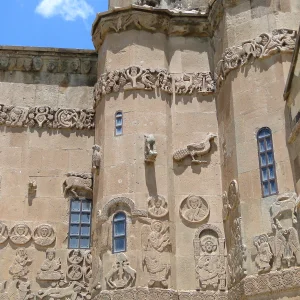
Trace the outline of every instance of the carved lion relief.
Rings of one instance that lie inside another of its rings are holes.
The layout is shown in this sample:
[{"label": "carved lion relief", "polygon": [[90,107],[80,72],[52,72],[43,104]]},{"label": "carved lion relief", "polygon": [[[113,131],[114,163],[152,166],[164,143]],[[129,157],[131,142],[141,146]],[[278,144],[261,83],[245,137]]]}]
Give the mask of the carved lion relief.
[{"label": "carved lion relief", "polygon": [[180,208],[179,213],[180,211],[180,216],[186,221],[192,223],[199,223],[205,220],[208,216],[210,211],[209,208],[208,204],[205,199],[199,196],[191,195],[190,195],[181,202]]},{"label": "carved lion relief", "polygon": [[35,228],[33,234],[33,239],[34,243],[40,246],[45,246],[43,247],[49,246],[56,241],[56,236],[54,230],[51,225],[46,224],[42,224]]},{"label": "carved lion relief", "polygon": [[163,196],[159,195],[155,196],[149,197],[148,202],[148,212],[150,216],[156,218],[160,218],[165,217],[168,213],[168,204],[166,200]]},{"label": "carved lion relief", "polygon": [[64,195],[67,199],[67,197],[73,197],[75,196],[76,198],[80,197],[84,197],[90,199],[92,199],[92,192],[93,194],[92,185],[92,174],[88,173],[69,173],[67,174],[68,178],[64,181],[63,186]]},{"label": "carved lion relief", "polygon": [[30,241],[32,237],[31,235],[31,231],[28,225],[22,223],[16,225],[12,228],[11,228],[9,236],[10,240],[15,244],[19,245],[23,245]]},{"label": "carved lion relief", "polygon": [[194,244],[194,255],[196,266],[195,270],[196,272],[196,276],[199,281],[200,289],[205,290],[211,289],[212,290],[219,290],[221,291],[226,289],[226,272],[225,249],[225,240],[222,234],[218,228],[213,225],[205,224],[198,229],[195,235]]},{"label": "carved lion relief", "polygon": [[6,225],[4,223],[0,222],[0,244],[4,243],[8,238],[8,229]]}]

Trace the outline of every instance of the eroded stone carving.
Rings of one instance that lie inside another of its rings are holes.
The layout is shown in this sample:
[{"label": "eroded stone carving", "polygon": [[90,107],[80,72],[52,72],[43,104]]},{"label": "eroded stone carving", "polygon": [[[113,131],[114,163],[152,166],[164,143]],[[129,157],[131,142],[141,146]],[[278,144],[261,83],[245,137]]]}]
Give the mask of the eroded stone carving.
[{"label": "eroded stone carving", "polygon": [[135,3],[138,5],[144,5],[154,7],[158,7],[160,4],[161,0],[139,0]]},{"label": "eroded stone carving", "polygon": [[269,239],[267,235],[265,233],[254,238],[253,243],[257,250],[257,254],[255,258],[255,262],[257,267],[258,267],[258,273],[262,273],[269,272],[271,269],[271,261],[273,257],[273,254],[270,247],[269,243]]},{"label": "eroded stone carving", "polygon": [[35,243],[36,244],[40,246],[49,246],[55,241],[56,237],[54,230],[51,225],[46,224],[42,224],[35,228],[33,234],[33,239]]},{"label": "eroded stone carving", "polygon": [[168,205],[165,198],[163,196],[159,195],[155,196],[153,196],[149,197],[148,202],[148,211],[149,215],[155,218],[161,218],[167,215],[169,211],[168,210]]},{"label": "eroded stone carving", "polygon": [[209,153],[211,149],[212,142],[217,135],[212,133],[208,133],[204,141],[198,144],[195,143],[187,145],[187,147],[175,151],[173,155],[173,159],[178,162],[182,161],[184,159],[189,156],[192,158],[192,163],[200,164],[201,163],[207,163],[207,161],[203,161],[199,159],[196,159],[196,156],[200,158],[205,155]]},{"label": "eroded stone carving", "polygon": [[252,40],[246,41],[241,45],[227,48],[222,56],[222,59],[218,62],[216,70],[218,85],[221,85],[230,71],[244,65],[253,59],[263,58],[269,56],[278,52],[291,52],[295,49],[296,34],[296,30],[282,29],[276,29],[278,30],[273,30],[272,34],[264,33],[260,35],[256,38]]},{"label": "eroded stone carving", "polygon": [[69,197],[73,197],[75,196],[76,198],[81,196],[90,199],[92,199],[92,192],[93,194],[92,185],[92,174],[90,173],[71,173],[71,172],[67,174],[68,178],[64,181],[63,186],[64,195],[66,198]]},{"label": "eroded stone carving", "polygon": [[0,220],[0,244],[4,243],[8,238],[8,229],[6,225],[2,222]]},{"label": "eroded stone carving", "polygon": [[9,106],[0,104],[0,125],[4,125],[14,127],[36,127],[59,128],[74,128],[82,130],[83,129],[94,129],[94,109],[64,109],[56,108],[54,109],[47,106],[29,107],[23,107]]},{"label": "eroded stone carving", "polygon": [[10,231],[9,237],[11,241],[15,244],[19,245],[23,245],[30,241],[32,237],[31,235],[31,231],[28,225],[22,223],[14,226],[13,227]]},{"label": "eroded stone carving", "polygon": [[144,135],[145,141],[144,151],[145,155],[145,162],[155,162],[157,154],[156,145],[155,146],[156,141],[154,135],[152,134],[147,134],[149,135]]},{"label": "eroded stone carving", "polygon": [[147,225],[143,225],[142,230],[142,243],[144,252],[143,263],[149,273],[150,279],[148,283],[148,287],[153,287],[157,285],[157,284],[164,288],[168,288],[168,284],[167,280],[169,276],[171,268],[170,269],[170,264],[166,262],[166,257],[165,255],[171,245],[169,234],[169,228],[168,224],[158,220],[154,220],[151,222],[151,226]]},{"label": "eroded stone carving", "polygon": [[225,240],[222,234],[218,228],[213,225],[205,224],[198,229],[195,235],[194,244],[194,255],[196,266],[196,276],[199,281],[200,288],[204,290],[210,289],[215,290],[225,290],[226,286],[226,273],[225,250]]},{"label": "eroded stone carving", "polygon": [[28,193],[33,195],[34,194],[36,193],[37,189],[37,184],[35,180],[30,180],[28,184]]},{"label": "eroded stone carving", "polygon": [[99,170],[101,162],[101,148],[100,146],[95,144],[94,146],[93,144],[92,150],[93,148],[92,161],[92,168],[95,172],[95,170]]},{"label": "eroded stone carving", "polygon": [[124,253],[119,253],[116,257],[116,262],[113,266],[111,270],[107,275],[105,279],[107,284],[108,288],[113,289],[121,289],[129,287],[134,285],[136,278],[136,271],[129,265],[129,261]]},{"label": "eroded stone carving", "polygon": [[10,266],[9,271],[11,275],[12,273],[13,279],[17,279],[26,278],[26,276],[29,272],[28,265],[32,263],[32,261],[28,256],[27,252],[25,248],[21,247],[16,250],[16,255],[13,264]]},{"label": "eroded stone carving", "polygon": [[207,218],[209,214],[210,209],[209,211],[208,203],[201,197],[193,195],[190,195],[181,202],[180,209],[179,211],[181,216],[185,221],[193,223],[198,223],[203,221]]},{"label": "eroded stone carving", "polygon": [[56,253],[55,249],[47,249],[46,252],[46,258],[44,262],[42,264],[40,270],[37,275],[37,279],[39,280],[56,281],[64,279],[64,276],[60,269],[61,269],[61,262],[60,258],[55,258],[56,254]]},{"label": "eroded stone carving", "polygon": [[76,249],[69,251],[68,257],[67,259],[70,264],[78,264],[82,263],[82,262],[84,258],[84,256],[80,250]]},{"label": "eroded stone carving", "polygon": [[30,288],[30,283],[26,281],[18,280],[19,279],[16,280],[0,282],[0,299],[3,300],[24,300],[35,299],[35,295],[31,293]]}]

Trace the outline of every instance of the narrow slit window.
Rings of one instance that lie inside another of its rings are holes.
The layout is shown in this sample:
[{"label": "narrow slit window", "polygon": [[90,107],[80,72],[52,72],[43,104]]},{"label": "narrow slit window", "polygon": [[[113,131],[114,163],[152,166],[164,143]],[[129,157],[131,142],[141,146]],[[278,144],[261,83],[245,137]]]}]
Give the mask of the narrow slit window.
[{"label": "narrow slit window", "polygon": [[75,198],[77,199],[71,199],[70,204],[70,210],[69,233],[69,249],[90,249],[91,223],[92,201],[84,198],[82,199]]},{"label": "narrow slit window", "polygon": [[274,195],[278,193],[277,184],[275,165],[274,153],[273,149],[272,134],[270,129],[266,127],[259,129],[257,136],[260,168],[262,192],[263,197]]},{"label": "narrow slit window", "polygon": [[122,212],[116,213],[113,219],[113,253],[125,252],[126,250],[126,214]]},{"label": "narrow slit window", "polygon": [[119,112],[116,112],[115,117],[115,135],[118,136],[123,134],[123,113],[121,111],[117,111]]}]

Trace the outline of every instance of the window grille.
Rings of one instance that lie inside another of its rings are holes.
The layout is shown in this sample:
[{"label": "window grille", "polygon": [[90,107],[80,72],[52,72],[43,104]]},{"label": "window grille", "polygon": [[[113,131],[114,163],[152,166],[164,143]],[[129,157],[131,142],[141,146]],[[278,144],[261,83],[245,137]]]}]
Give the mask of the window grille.
[{"label": "window grille", "polygon": [[275,165],[274,153],[273,149],[272,134],[270,129],[266,127],[259,129],[257,135],[258,147],[260,167],[261,180],[262,190],[263,197],[265,197],[276,194],[278,193],[277,184]]},{"label": "window grille", "polygon": [[121,111],[117,111],[119,112],[116,112],[115,117],[115,135],[118,136],[123,134],[123,115]]},{"label": "window grille", "polygon": [[125,252],[126,250],[126,214],[122,212],[116,213],[113,219],[113,253]]}]

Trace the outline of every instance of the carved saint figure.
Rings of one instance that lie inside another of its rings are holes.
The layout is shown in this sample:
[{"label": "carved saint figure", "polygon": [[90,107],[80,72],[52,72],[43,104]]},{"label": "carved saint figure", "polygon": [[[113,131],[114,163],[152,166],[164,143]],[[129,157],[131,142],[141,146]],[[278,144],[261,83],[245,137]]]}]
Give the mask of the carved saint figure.
[{"label": "carved saint figure", "polygon": [[190,155],[192,159],[192,163],[198,163],[196,164],[205,163],[208,161],[203,161],[199,159],[196,159],[197,156],[201,158],[201,157],[210,152],[211,148],[211,143],[217,135],[216,135],[212,133],[208,133],[204,141],[200,143],[196,144],[196,143],[189,144],[186,148],[180,149],[174,152],[173,157],[174,161],[181,161],[186,157]]},{"label": "carved saint figure", "polygon": [[10,239],[13,243],[21,245],[25,244],[30,241],[31,237],[31,232],[29,227],[25,224],[17,224],[11,229],[10,234]]},{"label": "carved saint figure", "polygon": [[76,249],[72,250],[71,250],[68,255],[68,262],[72,264],[80,264],[83,260],[84,257],[83,256],[80,250]]},{"label": "carved saint figure", "polygon": [[115,264],[113,266],[111,270],[107,275],[105,279],[106,279],[107,285],[110,289],[122,289],[134,285],[136,277],[136,271],[132,268],[130,267],[129,262],[125,254],[121,253],[117,255],[117,260]]},{"label": "carved saint figure", "polygon": [[151,216],[159,218],[162,217],[166,216],[168,214],[168,210],[167,205],[165,198],[159,195],[151,197],[148,200],[148,211]]},{"label": "carved saint figure", "polygon": [[100,168],[101,158],[101,152],[100,154],[101,149],[100,146],[95,144],[94,146],[93,144],[92,150],[93,148],[92,161],[92,166],[93,170],[96,170]]},{"label": "carved saint figure", "polygon": [[8,238],[8,229],[6,225],[4,223],[0,222],[0,244],[4,243]]},{"label": "carved saint figure", "polygon": [[[147,236],[147,231],[149,226],[144,227],[145,231],[142,235],[145,253],[144,254],[143,263],[146,267],[149,273],[150,277],[148,284],[149,287],[153,287],[154,285],[158,283],[164,288],[168,287],[167,279],[170,271],[170,265],[164,262],[163,255],[162,255],[166,248],[171,245],[168,231],[169,227],[161,221],[155,220],[151,222],[151,230]],[[143,237],[147,237],[144,241]]]},{"label": "carved saint figure", "polygon": [[180,208],[180,213],[181,215],[186,221],[195,223],[203,221],[208,215],[209,214],[209,210],[207,202],[201,197],[193,195],[191,195],[182,201]]},{"label": "carved saint figure", "polygon": [[38,272],[37,277],[38,280],[50,280],[48,281],[55,280],[60,280],[64,278],[63,274],[60,270],[61,266],[61,262],[60,258],[55,258],[57,252],[53,249],[47,249],[46,254],[46,259],[41,266],[41,271]]},{"label": "carved saint figure", "polygon": [[15,259],[13,263],[9,269],[9,271],[13,276],[14,279],[24,278],[28,273],[29,272],[27,264],[31,264],[32,261],[28,256],[25,248],[18,248],[16,251],[16,255]]},{"label": "carved saint figure", "polygon": [[270,246],[268,241],[268,237],[266,234],[262,234],[262,235],[255,237],[253,243],[257,250],[257,255],[255,258],[255,262],[258,268],[258,273],[263,273],[267,272],[271,270],[271,260],[273,257]]},{"label": "carved saint figure", "polygon": [[34,230],[33,239],[35,243],[36,244],[42,246],[48,246],[52,244],[55,240],[56,238],[55,233],[53,229],[50,225],[46,224],[41,224],[43,225],[40,225]]},{"label": "carved saint figure", "polygon": [[145,162],[153,162],[156,160],[157,152],[155,142],[155,138],[153,134],[148,134],[150,135],[144,135],[145,141]]}]

